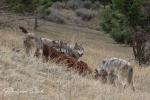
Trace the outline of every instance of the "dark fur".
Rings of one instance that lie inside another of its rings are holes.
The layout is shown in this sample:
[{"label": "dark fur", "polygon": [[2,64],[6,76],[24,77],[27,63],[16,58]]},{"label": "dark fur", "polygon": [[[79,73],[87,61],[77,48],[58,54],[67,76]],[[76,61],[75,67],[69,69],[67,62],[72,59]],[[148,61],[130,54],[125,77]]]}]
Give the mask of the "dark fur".
[{"label": "dark fur", "polygon": [[86,75],[87,74],[91,74],[92,72],[88,65],[86,65],[88,64],[82,61],[78,61],[77,64],[76,68],[79,72],[79,74]]},{"label": "dark fur", "polygon": [[19,27],[22,31],[23,33],[27,34],[28,32],[24,27],[20,26]]},{"label": "dark fur", "polygon": [[92,72],[90,68],[88,67],[87,63],[83,62],[84,61],[79,61],[73,57],[71,56],[69,56],[65,54],[64,53],[59,51],[54,48],[50,47],[46,44],[44,44],[43,47],[43,55],[45,58],[47,63],[48,59],[49,60],[55,59],[56,63],[62,62],[63,64],[67,66],[67,68],[72,69],[76,71],[81,75],[83,75],[83,76],[87,74],[91,74]]}]

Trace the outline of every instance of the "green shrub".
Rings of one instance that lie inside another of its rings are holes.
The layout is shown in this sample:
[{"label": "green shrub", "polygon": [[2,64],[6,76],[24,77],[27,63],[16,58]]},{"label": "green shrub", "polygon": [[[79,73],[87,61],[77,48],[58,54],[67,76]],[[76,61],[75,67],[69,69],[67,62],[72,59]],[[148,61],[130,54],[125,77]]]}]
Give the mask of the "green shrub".
[{"label": "green shrub", "polygon": [[128,21],[126,17],[117,10],[111,9],[111,7],[109,6],[104,9],[103,18],[102,27],[105,32],[105,33],[109,33],[114,40],[119,43],[125,43],[130,44],[132,41],[130,29],[128,26]]},{"label": "green shrub", "polygon": [[22,12],[25,8],[26,7],[22,4],[17,4],[17,5],[12,7],[12,9],[16,11],[17,12]]},{"label": "green shrub", "polygon": [[39,6],[43,6],[44,8],[48,8],[49,7],[53,4],[54,0],[42,0],[39,2]]},{"label": "green shrub", "polygon": [[131,32],[130,34],[127,30],[123,30],[116,29],[112,30],[111,35],[111,36],[116,42],[120,43],[124,43],[128,44],[131,43]]},{"label": "green shrub", "polygon": [[51,6],[53,3],[54,2],[59,1],[63,1],[61,0],[6,0],[6,2],[9,6],[10,8],[17,12],[34,12],[35,9],[38,9],[36,8],[42,6],[43,8],[47,8]]},{"label": "green shrub", "polygon": [[103,10],[103,14],[102,23],[101,25],[103,29],[105,32],[106,33],[110,33],[112,28],[112,25],[111,20],[113,15],[113,11],[110,7],[109,5],[107,8]]},{"label": "green shrub", "polygon": [[6,2],[10,7],[12,9],[17,12],[25,12],[23,11],[31,12],[35,10],[39,3],[39,0],[6,0]]},{"label": "green shrub", "polygon": [[139,3],[142,1],[138,0],[112,0],[112,4],[108,6],[107,5],[103,11],[103,14],[102,29],[107,33],[111,34],[112,38],[116,41],[120,43],[131,43],[132,41],[131,34],[132,36],[131,31],[133,32],[135,27],[139,25],[140,26],[142,25],[142,21],[143,19],[139,9],[141,4]]}]

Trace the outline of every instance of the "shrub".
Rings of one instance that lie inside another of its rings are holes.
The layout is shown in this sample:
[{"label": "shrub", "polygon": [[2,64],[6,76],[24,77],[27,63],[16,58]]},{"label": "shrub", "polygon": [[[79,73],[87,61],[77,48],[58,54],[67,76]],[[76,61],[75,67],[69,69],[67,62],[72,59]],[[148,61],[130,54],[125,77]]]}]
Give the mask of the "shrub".
[{"label": "shrub", "polygon": [[90,0],[85,0],[83,3],[83,8],[89,9],[93,9],[93,10],[101,8],[100,7],[100,1],[93,1],[93,2]]},{"label": "shrub", "polygon": [[43,6],[44,9],[45,7],[45,9],[49,7],[53,4],[54,0],[40,0],[39,2],[39,6]]},{"label": "shrub", "polygon": [[82,21],[79,17],[75,16],[71,16],[73,17],[68,17],[68,20],[71,21],[69,22],[77,25],[81,24],[81,20]]},{"label": "shrub", "polygon": [[81,8],[83,5],[83,1],[81,0],[70,0],[66,3],[66,7],[70,9],[74,9],[72,10],[79,8]]},{"label": "shrub", "polygon": [[39,4],[39,1],[37,0],[6,0],[6,2],[10,7],[11,8],[15,11],[18,12],[24,12],[25,11],[30,12],[34,11]]},{"label": "shrub", "polygon": [[45,7],[44,6],[40,6],[39,8],[38,6],[38,17],[40,18],[44,18],[50,14],[50,10],[49,9],[45,9]]},{"label": "shrub", "polygon": [[91,9],[92,7],[92,2],[89,0],[85,0],[83,3],[83,7],[87,9]]},{"label": "shrub", "polygon": [[44,6],[42,7],[46,8],[50,7],[53,3],[59,1],[63,1],[61,0],[6,0],[6,2],[10,7],[12,9],[17,12],[34,12],[34,10],[41,6]]},{"label": "shrub", "polygon": [[89,21],[90,20],[96,16],[96,12],[92,10],[84,9],[86,8],[80,8],[82,9],[78,9],[76,10],[76,14],[78,17],[82,17],[80,18],[85,21]]},{"label": "shrub", "polygon": [[52,6],[52,8],[58,9],[62,9],[67,8],[64,6],[66,6],[65,2],[62,2],[59,1],[55,2]]},{"label": "shrub", "polygon": [[17,12],[23,12],[24,8],[25,9],[27,10],[23,4],[17,4],[16,6],[12,6],[12,9],[16,11]]},{"label": "shrub", "polygon": [[47,20],[61,24],[65,24],[66,23],[66,19],[65,16],[64,16],[60,13],[59,12],[59,11],[55,9],[51,9],[50,12],[51,13],[47,16],[46,17]]},{"label": "shrub", "polygon": [[121,14],[118,10],[110,9],[112,8],[108,6],[107,9],[106,7],[103,13],[103,18],[102,27],[105,32],[110,34],[115,41],[119,43],[126,43],[128,44],[132,42],[131,33],[131,29],[130,31],[128,20],[124,14]]},{"label": "shrub", "polygon": [[131,32],[130,34],[127,30],[123,30],[116,29],[112,30],[111,35],[111,36],[116,42],[120,43],[124,43],[128,44],[131,43]]},{"label": "shrub", "polygon": [[101,3],[104,7],[104,8],[108,5],[112,3],[112,0],[97,0],[101,2]]},{"label": "shrub", "polygon": [[109,6],[105,9],[104,9],[103,13],[102,24],[101,25],[103,29],[105,32],[106,33],[110,33],[112,29],[112,22],[111,22],[113,15],[113,11]]},{"label": "shrub", "polygon": [[95,10],[95,9],[99,9],[101,4],[100,1],[95,1],[93,5],[92,4],[92,9]]}]

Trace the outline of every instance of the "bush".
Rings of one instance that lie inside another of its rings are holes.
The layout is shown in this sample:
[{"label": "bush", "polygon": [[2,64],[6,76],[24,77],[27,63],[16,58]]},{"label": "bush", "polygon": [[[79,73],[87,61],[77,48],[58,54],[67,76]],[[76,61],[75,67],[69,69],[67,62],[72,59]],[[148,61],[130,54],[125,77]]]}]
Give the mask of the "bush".
[{"label": "bush", "polygon": [[93,10],[101,8],[100,7],[100,1],[93,1],[93,2],[90,0],[85,0],[83,3],[83,8],[89,9],[93,9]]},{"label": "bush", "polygon": [[59,1],[55,2],[52,6],[52,8],[58,9],[62,9],[66,8],[66,6],[65,2],[62,2]]},{"label": "bush", "polygon": [[25,12],[23,11],[31,12],[35,10],[39,3],[39,1],[37,0],[6,0],[6,2],[10,7],[12,9],[17,12]]},{"label": "bush", "polygon": [[112,29],[112,22],[111,22],[113,15],[113,11],[109,6],[105,9],[104,9],[103,13],[102,24],[102,28],[105,32],[106,33],[110,33]]},{"label": "bush", "polygon": [[39,2],[39,6],[41,6],[46,9],[47,8],[51,6],[54,2],[54,0],[40,0]]},{"label": "bush", "polygon": [[69,22],[77,25],[81,24],[82,21],[79,17],[75,16],[71,16],[73,17],[68,17],[68,20],[71,21]]},{"label": "bush", "polygon": [[85,0],[83,3],[83,7],[87,9],[91,9],[92,7],[92,2],[89,0]]},{"label": "bush", "polygon": [[47,17],[46,15],[46,20],[47,20],[61,24],[65,24],[66,23],[66,19],[64,15],[63,17],[63,15],[59,13],[59,11],[55,9],[51,9],[50,12],[50,13]]},{"label": "bush", "polygon": [[46,8],[50,7],[53,3],[59,1],[63,1],[61,0],[6,0],[6,2],[10,7],[12,9],[17,12],[34,12],[34,10],[35,10],[39,7],[41,6],[45,8]]},{"label": "bush", "polygon": [[46,18],[46,15],[47,17],[50,13],[50,10],[49,9],[45,9],[45,7],[44,6],[40,6],[39,8],[38,6],[38,17],[40,18],[44,18],[42,19]]},{"label": "bush", "polygon": [[119,11],[112,9],[110,9],[112,8],[108,6],[108,7],[104,9],[103,15],[103,19],[102,26],[103,30],[107,33],[109,33],[114,40],[119,43],[125,43],[130,44],[132,42],[131,33],[131,29],[130,31],[128,20],[125,15],[120,13]]},{"label": "bush", "polygon": [[95,1],[93,5],[92,6],[93,11],[95,9],[99,9],[101,4],[100,1]]},{"label": "bush", "polygon": [[90,20],[96,16],[96,12],[92,10],[87,10],[89,9],[81,8],[83,9],[78,9],[76,10],[76,14],[78,17],[82,17],[80,18],[85,21],[89,21]]},{"label": "bush", "polygon": [[116,30],[112,30],[111,35],[111,36],[115,41],[119,43],[123,43],[130,44],[131,42],[131,32],[130,34],[127,30],[123,30],[115,29]]},{"label": "bush", "polygon": [[70,0],[66,3],[66,7],[70,9],[74,9],[72,10],[80,8],[83,6],[83,1],[81,0]]}]

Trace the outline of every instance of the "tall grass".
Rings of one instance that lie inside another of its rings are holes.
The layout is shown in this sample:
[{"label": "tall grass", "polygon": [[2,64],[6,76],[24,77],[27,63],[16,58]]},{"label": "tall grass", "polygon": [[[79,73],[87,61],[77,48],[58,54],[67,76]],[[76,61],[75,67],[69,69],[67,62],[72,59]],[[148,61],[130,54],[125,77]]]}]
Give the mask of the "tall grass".
[{"label": "tall grass", "polygon": [[[67,71],[63,65],[57,65],[52,62],[47,63],[43,63],[41,59],[37,59],[33,57],[28,57],[24,56],[23,49],[21,41],[21,36],[14,32],[10,31],[0,31],[0,43],[4,42],[6,44],[0,44],[1,48],[0,49],[0,99],[3,100],[17,100],[29,100],[27,99],[36,100],[40,100],[42,99],[47,100],[51,99],[52,100],[149,100],[150,97],[149,92],[150,94],[149,86],[150,68],[146,68],[140,69],[134,63],[134,84],[136,88],[136,92],[132,92],[130,88],[124,90],[120,87],[114,87],[108,84],[103,84],[99,81],[94,80],[89,78],[79,76],[79,75],[72,71]],[[82,41],[92,42],[86,48],[86,54],[84,58],[93,69],[99,65],[100,59],[98,63],[94,58],[99,59],[98,54],[103,58],[108,53],[112,56],[119,55],[123,57],[126,54],[122,54],[115,51],[111,51],[107,51],[107,45],[111,46],[113,50],[114,50],[113,45],[103,42],[108,40],[96,41],[96,37],[94,41],[93,41],[86,37]],[[98,49],[97,45],[93,46],[93,43],[105,43],[103,49]],[[19,53],[12,51],[12,47],[15,47],[21,50]],[[84,36],[82,33],[81,37]],[[12,40],[14,42],[11,44]]]}]

